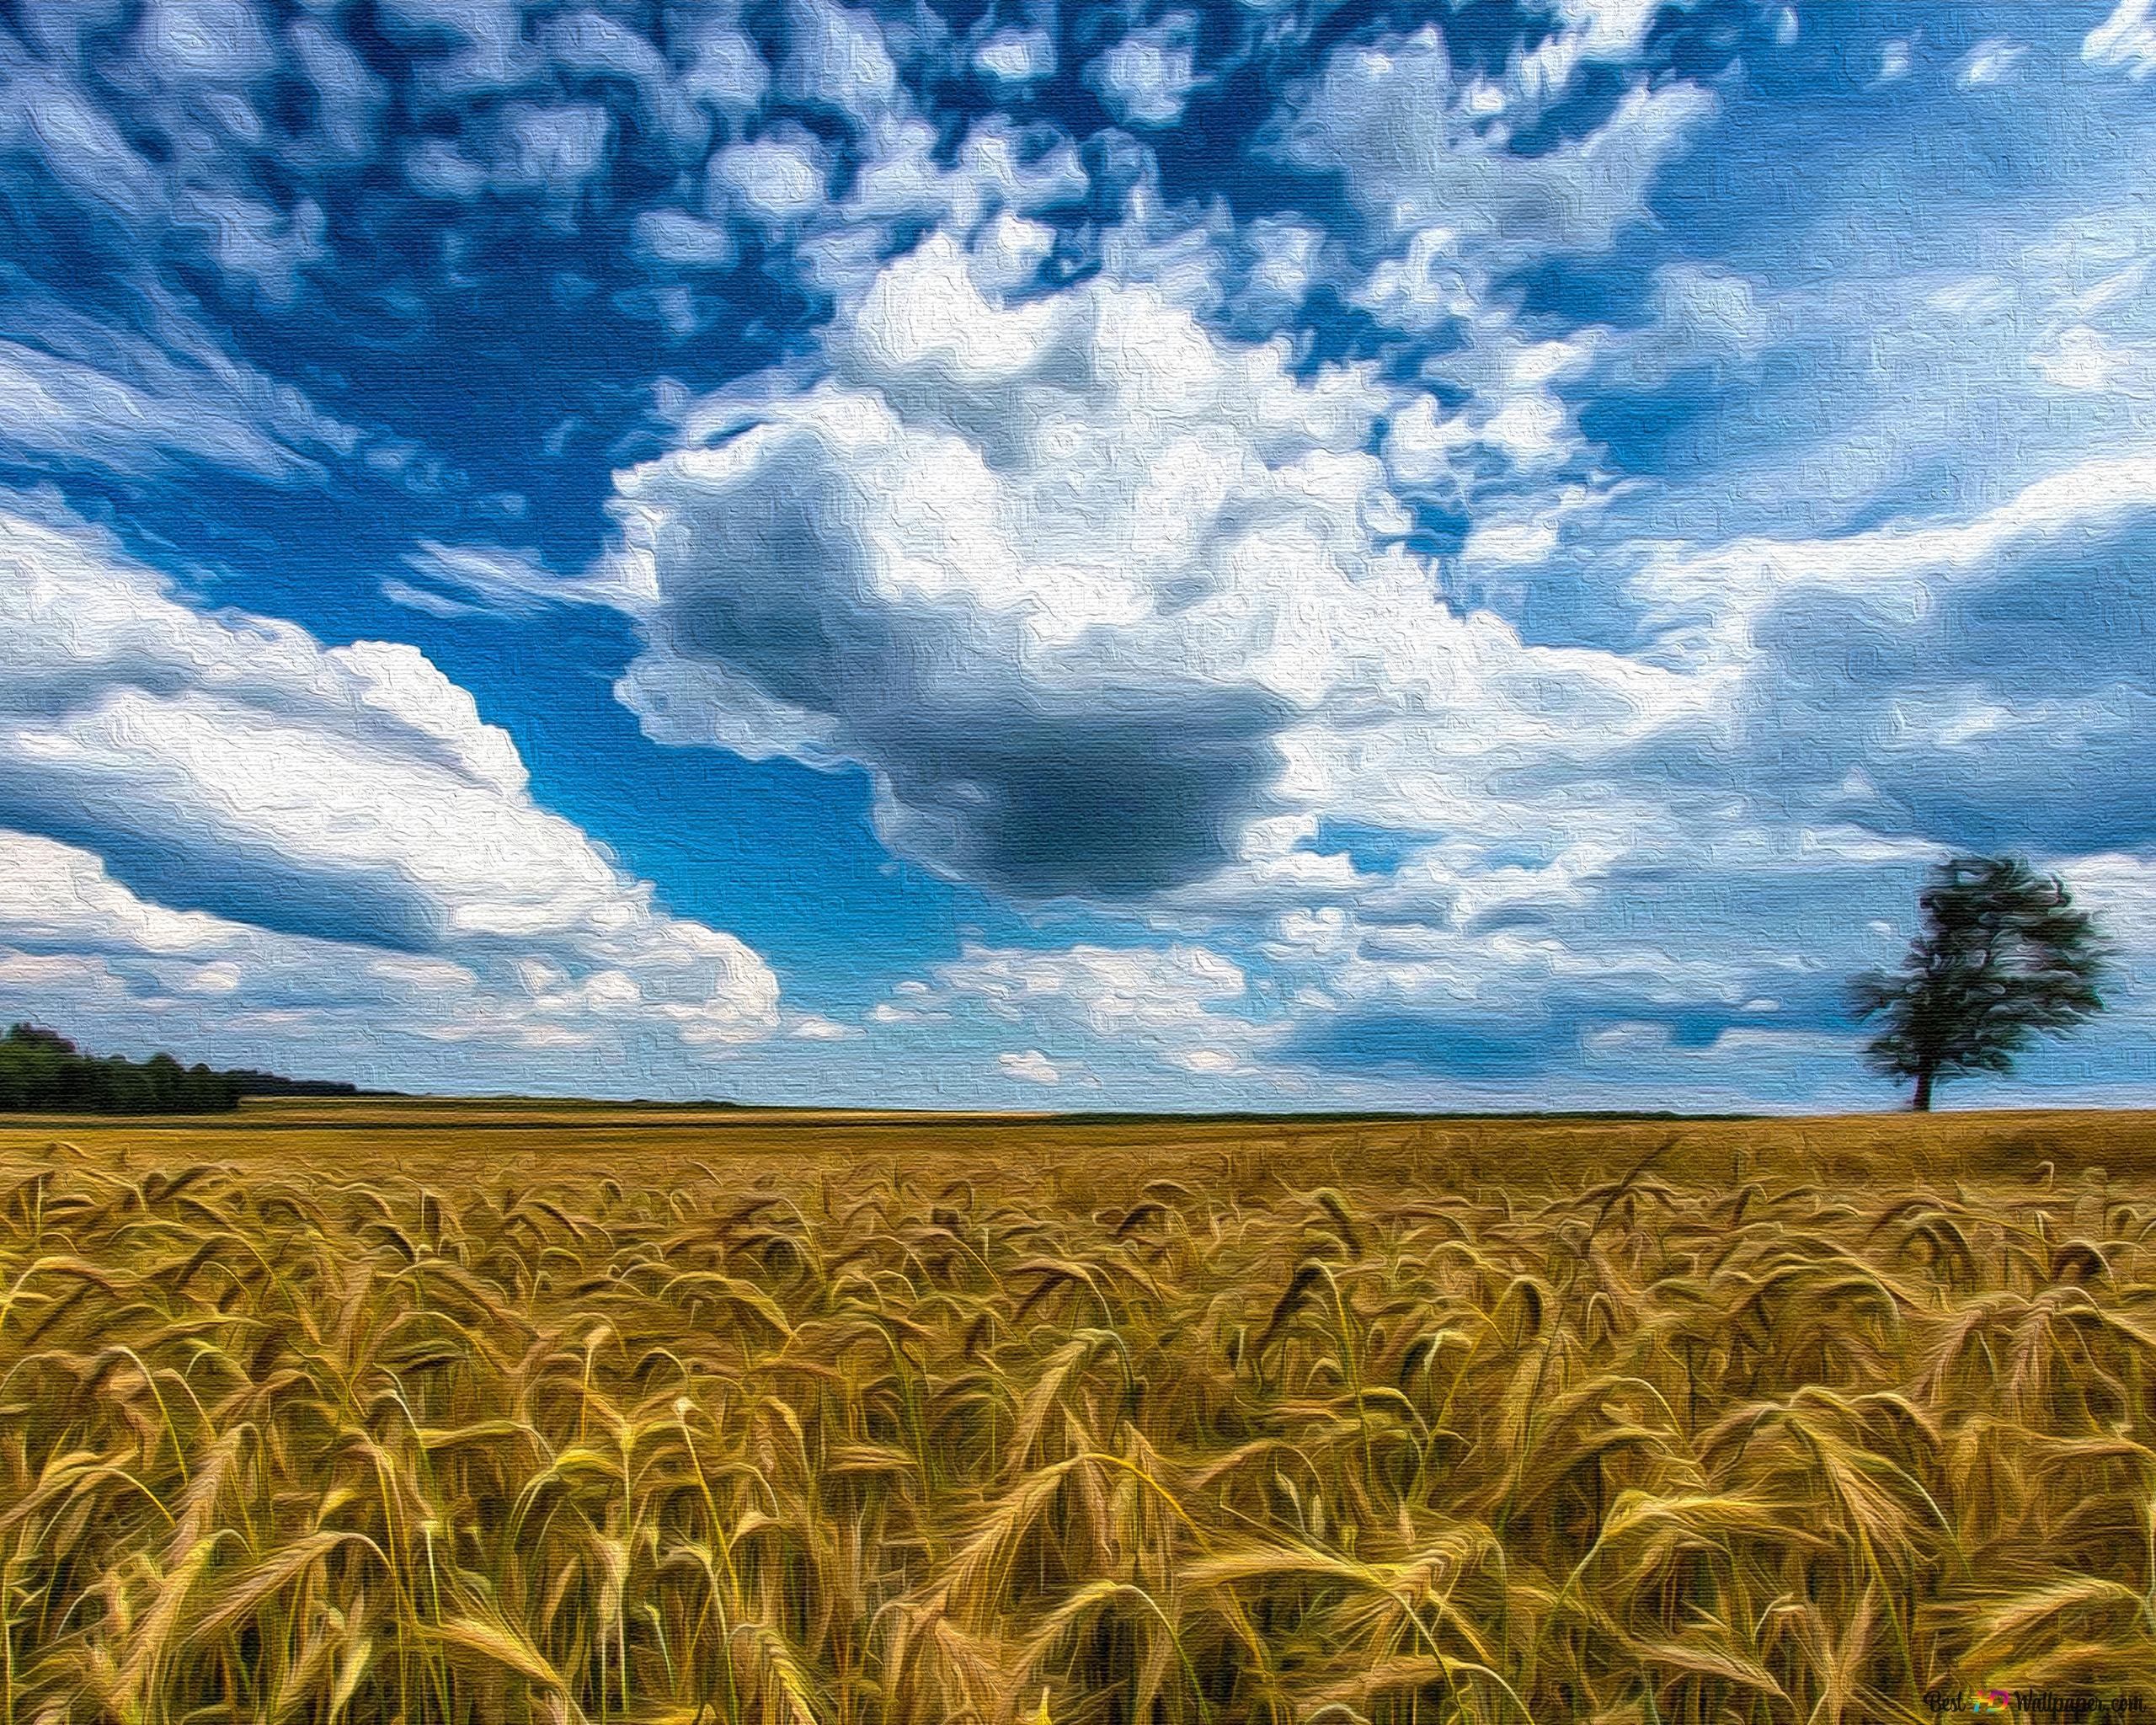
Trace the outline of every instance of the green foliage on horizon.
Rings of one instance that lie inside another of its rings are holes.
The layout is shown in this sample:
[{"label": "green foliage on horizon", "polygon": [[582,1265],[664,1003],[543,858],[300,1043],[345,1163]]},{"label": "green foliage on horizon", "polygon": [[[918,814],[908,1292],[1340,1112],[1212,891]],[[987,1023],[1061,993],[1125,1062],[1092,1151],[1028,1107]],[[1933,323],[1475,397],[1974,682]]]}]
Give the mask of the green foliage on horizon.
[{"label": "green foliage on horizon", "polygon": [[351,1086],[302,1083],[252,1071],[217,1071],[200,1063],[184,1067],[169,1053],[160,1052],[139,1063],[118,1056],[102,1058],[82,1053],[72,1041],[46,1028],[20,1022],[13,1024],[0,1044],[0,1110],[130,1114],[211,1113],[233,1110],[243,1096],[270,1093],[352,1093]]}]

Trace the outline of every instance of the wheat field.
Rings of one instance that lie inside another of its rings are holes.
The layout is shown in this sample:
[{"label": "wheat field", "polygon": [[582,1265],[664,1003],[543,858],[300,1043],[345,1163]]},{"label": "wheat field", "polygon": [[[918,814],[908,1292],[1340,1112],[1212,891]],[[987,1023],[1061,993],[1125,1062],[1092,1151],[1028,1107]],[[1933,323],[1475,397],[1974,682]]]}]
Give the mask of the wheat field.
[{"label": "wheat field", "polygon": [[934,1122],[371,1103],[256,1106],[225,1122],[19,1122],[0,1130],[0,1721],[626,1722],[1845,1722],[1929,1718],[1926,1692],[1996,1685],[2156,1702],[2156,1117],[1959,1115],[1818,1122]]}]

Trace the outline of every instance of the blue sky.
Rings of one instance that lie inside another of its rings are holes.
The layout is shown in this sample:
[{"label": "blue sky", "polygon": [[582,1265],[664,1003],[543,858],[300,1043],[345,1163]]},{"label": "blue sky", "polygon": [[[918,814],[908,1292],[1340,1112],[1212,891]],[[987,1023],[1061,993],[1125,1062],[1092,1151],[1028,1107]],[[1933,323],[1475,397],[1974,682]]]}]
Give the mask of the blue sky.
[{"label": "blue sky", "polygon": [[1957,847],[2014,848],[2063,872],[2117,941],[2122,976],[2101,1025],[1948,1102],[2156,1097],[2156,769],[2149,765],[2156,503],[2156,8],[1550,0],[1543,4],[686,5],[400,0],[11,0],[0,24],[0,1002],[90,1043],[416,1088],[980,1107],[1883,1106],[1838,1003],[1848,975],[1899,952],[1924,867]]}]

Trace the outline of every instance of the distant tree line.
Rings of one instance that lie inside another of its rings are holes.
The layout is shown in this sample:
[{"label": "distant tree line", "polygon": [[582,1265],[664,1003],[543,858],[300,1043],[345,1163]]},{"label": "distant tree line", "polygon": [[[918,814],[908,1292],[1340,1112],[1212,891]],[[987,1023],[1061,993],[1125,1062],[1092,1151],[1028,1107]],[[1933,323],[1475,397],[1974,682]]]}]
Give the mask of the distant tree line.
[{"label": "distant tree line", "polygon": [[83,1053],[73,1042],[47,1028],[18,1021],[0,1043],[0,1110],[136,1114],[211,1113],[232,1110],[243,1097],[275,1095],[353,1095],[357,1088],[350,1083],[294,1080],[251,1070],[216,1071],[200,1063],[186,1067],[163,1051],[140,1063],[117,1056],[101,1058]]}]

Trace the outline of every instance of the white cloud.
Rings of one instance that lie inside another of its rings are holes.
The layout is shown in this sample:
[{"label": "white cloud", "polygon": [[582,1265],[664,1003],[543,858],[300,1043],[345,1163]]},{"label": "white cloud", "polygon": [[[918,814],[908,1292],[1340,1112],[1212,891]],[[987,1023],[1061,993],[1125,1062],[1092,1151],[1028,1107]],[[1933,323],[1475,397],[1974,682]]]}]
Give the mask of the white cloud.
[{"label": "white cloud", "polygon": [[997,1063],[1001,1071],[1011,1076],[1042,1086],[1054,1086],[1061,1083],[1061,1071],[1038,1049],[1029,1049],[1021,1052],[1005,1052],[998,1054]]},{"label": "white cloud", "polygon": [[826,103],[864,126],[893,105],[899,93],[898,71],[873,15],[822,0],[792,0],[787,11],[792,45],[781,79],[785,93],[797,99]]},{"label": "white cloud", "polygon": [[[1838,1004],[1846,975],[1894,955],[1912,883],[1934,850],[1919,841],[1888,846],[1851,828],[1776,836],[1724,826],[1711,857],[1684,831],[1620,832],[1532,863],[1503,860],[1497,846],[1429,840],[1391,873],[1310,881],[1320,900],[1278,912],[1243,962],[1193,941],[1139,948],[991,948],[976,946],[896,991],[878,1027],[934,1025],[947,1046],[997,1045],[1017,1027],[1037,1033],[1065,1071],[1079,1056],[1128,1096],[1192,1104],[1327,1095],[1343,1103],[1428,1104],[1438,1095],[1499,1103],[1521,1081],[1568,1102],[1618,1097],[1653,1106],[1673,1092],[1742,1095],[1746,1060],[1769,1053],[1789,1056],[1768,1078],[1788,1096],[1860,1093],[1852,1036]],[[1215,938],[1248,939],[1248,906],[1214,927]]]},{"label": "white cloud", "polygon": [[407,147],[403,158],[406,177],[414,190],[435,198],[467,202],[486,194],[536,196],[563,211],[573,206],[608,165],[613,142],[614,121],[606,107],[590,103],[550,104],[515,99],[487,109],[454,141],[435,136]]},{"label": "white cloud", "polygon": [[1074,145],[1059,135],[1027,131],[998,115],[974,126],[947,162],[935,127],[916,117],[878,121],[871,130],[868,147],[849,197],[833,208],[818,236],[803,245],[803,257],[822,285],[835,291],[850,308],[881,275],[897,232],[914,224],[927,224],[979,243],[985,228],[1004,213],[1022,218],[1084,198],[1091,182]]},{"label": "white cloud", "polygon": [[563,577],[549,568],[538,553],[486,545],[452,546],[424,537],[403,559],[408,569],[425,584],[421,585],[392,577],[382,583],[382,591],[394,602],[444,617],[483,611],[510,616],[530,616],[558,604],[608,604],[610,597],[589,581]]},{"label": "white cloud", "polygon": [[1740,655],[1753,649],[1759,618],[1792,592],[1833,592],[1850,595],[1881,619],[1912,624],[1929,617],[1953,585],[1988,581],[2016,547],[2091,541],[2105,530],[2156,511],[2156,454],[2137,453],[2096,458],[2031,484],[2009,502],[1973,519],[1896,526],[1816,542],[1743,539],[1708,551],[1669,554],[1647,563],[1633,583],[1666,626],[1686,618],[1705,620],[1725,652]]},{"label": "white cloud", "polygon": [[969,943],[957,958],[936,968],[923,998],[944,1005],[967,1001],[1010,1023],[1059,1023],[1103,1040],[1173,1041],[1213,1021],[1220,1010],[1247,1001],[1248,980],[1235,962],[1200,947],[1178,942],[1165,948],[1078,946],[1061,950],[988,948]]},{"label": "white cloud", "polygon": [[[1524,261],[1550,254],[1606,251],[1625,225],[1640,217],[1654,176],[1716,109],[1713,96],[1693,83],[1633,84],[1598,130],[1533,156],[1510,152],[1511,123],[1504,117],[1524,96],[1510,92],[1457,82],[1441,35],[1428,27],[1412,37],[1336,49],[1320,77],[1283,106],[1278,148],[1299,166],[1342,173],[1350,195],[1380,232],[1406,236],[1433,228],[1480,257]],[[1551,94],[1571,77],[1569,61],[1561,75],[1543,74]]]},{"label": "white cloud", "polygon": [[19,455],[29,452],[76,457],[124,472],[152,470],[183,456],[277,483],[319,476],[323,470],[314,455],[283,441],[205,379],[189,379],[176,366],[165,367],[162,391],[146,388],[103,371],[10,341],[0,340],[0,441]]},{"label": "white cloud", "polygon": [[2089,64],[2121,68],[2137,82],[2156,69],[2156,17],[2152,17],[2152,0],[2119,0],[2113,13],[2084,39],[2083,56]]},{"label": "white cloud", "polygon": [[[1806,536],[1852,518],[1896,514],[1921,498],[1929,511],[1969,518],[2004,505],[2034,482],[2094,457],[2145,447],[2153,435],[2150,386],[2156,379],[2156,320],[2143,286],[2156,254],[2156,224],[2138,199],[2105,198],[2079,204],[2047,199],[2015,222],[1990,211],[1977,223],[1919,224],[1890,248],[1836,256],[1813,283],[1764,275],[1748,279],[1750,332],[1743,344],[1694,351],[1721,386],[1748,383],[1772,356],[1774,375],[1805,379],[1803,389],[1710,391],[1709,409],[1688,423],[1683,453],[1652,488],[1636,488],[1625,514],[1642,536],[1695,542],[1714,537],[1701,521]],[[1604,376],[1631,387],[1635,341],[1604,342]],[[1654,354],[1639,382],[1681,355]]]},{"label": "white cloud", "polygon": [[1222,1087],[1204,1092],[1225,1103],[1244,1086],[1267,1094],[1299,1093],[1307,1087],[1303,1073],[1269,1060],[1289,1026],[1269,988],[1254,985],[1239,963],[1198,943],[1110,946],[1083,943],[1059,948],[993,947],[974,942],[921,976],[900,982],[867,1017],[871,1037],[932,1033],[946,1051],[1006,1047],[1015,1028],[1042,1038],[1065,1078],[1083,1071],[1086,1083],[1113,1083],[1119,1093],[1188,1107],[1194,1078]]},{"label": "white cloud", "polygon": [[[1685,264],[1665,271],[1653,339],[1584,328],[1558,341],[1524,331],[1518,293],[1501,285],[1508,274],[1555,255],[1604,253],[1646,214],[1646,198],[1662,168],[1689,147],[1717,109],[1714,96],[1694,83],[1635,77],[1594,129],[1520,152],[1513,144],[1569,92],[1590,63],[1624,63],[1637,52],[1655,13],[1652,6],[1566,7],[1560,29],[1511,59],[1501,77],[1454,67],[1437,29],[1335,48],[1315,77],[1291,90],[1272,121],[1272,150],[1298,167],[1338,174],[1365,229],[1363,266],[1330,263],[1342,296],[1403,335],[1436,340],[1420,370],[1446,398],[1409,397],[1393,415],[1385,448],[1393,477],[1407,492],[1469,514],[1495,501],[1509,533],[1525,518],[1556,524],[1556,499],[1531,488],[1603,489],[1596,454],[1580,433],[1573,405],[1596,364],[1627,363],[1648,386],[1664,380],[1681,344],[1712,339],[1716,325],[1750,315],[1741,280]],[[1662,379],[1648,379],[1657,342],[1664,351]]]},{"label": "white cloud", "polygon": [[275,52],[261,18],[245,0],[157,0],[147,10],[138,28],[141,47],[176,75],[241,84],[267,72],[275,64]]},{"label": "white cloud", "polygon": [[[379,1084],[440,1083],[470,1089],[547,1081],[571,1091],[619,1091],[638,1071],[678,1091],[713,1056],[767,1033],[767,1014],[752,1028],[736,1011],[717,1012],[682,989],[686,960],[609,965],[574,977],[563,964],[528,956],[510,964],[471,954],[422,954],[287,932],[201,912],[169,911],[118,883],[93,852],[0,827],[0,975],[19,1012],[77,1031],[100,1049],[172,1048],[189,1057],[275,1065]],[[557,1067],[533,1055],[579,1050],[579,1063]],[[732,963],[730,953],[704,952],[706,968]]]},{"label": "white cloud", "polygon": [[1241,1057],[1232,1051],[1215,1048],[1203,1047],[1171,1052],[1167,1057],[1170,1063],[1193,1074],[1211,1078],[1232,1076],[1248,1071]]},{"label": "white cloud", "polygon": [[445,620],[485,614],[487,607],[450,596],[436,590],[420,586],[396,577],[385,577],[378,586],[382,597],[402,607]]},{"label": "white cloud", "polygon": [[664,264],[718,270],[731,268],[738,255],[731,235],[723,223],[703,221],[679,211],[662,209],[641,212],[634,223],[635,245],[641,254]]},{"label": "white cloud", "polygon": [[502,114],[502,160],[498,166],[497,183],[544,191],[556,195],[572,195],[598,173],[605,163],[613,125],[606,109],[592,103],[547,106],[533,104],[510,104]]},{"label": "white cloud", "polygon": [[2146,547],[2156,527],[2156,456],[2145,451],[2087,460],[2030,485],[2007,502],[1969,520],[1898,525],[1821,541],[1742,540],[1708,552],[1668,552],[1650,559],[1633,582],[1672,661],[1691,665],[1704,686],[1718,686],[1717,768],[1696,761],[1691,770],[1732,784],[1769,784],[1788,815],[1838,809],[1889,830],[1922,831],[1953,844],[1993,843],[2000,834],[2030,834],[2064,852],[2148,834],[2139,811],[2153,786],[2141,740],[2156,714],[2138,620],[2146,602]]},{"label": "white cloud", "polygon": [[733,19],[706,8],[700,8],[688,19],[688,51],[678,85],[684,95],[735,121],[755,111],[771,83],[771,69],[754,43]]},{"label": "white cloud", "polygon": [[844,1024],[818,1014],[804,1014],[791,1021],[786,1034],[796,1039],[821,1043],[836,1042],[859,1039],[864,1033],[859,1027]]},{"label": "white cloud", "polygon": [[1129,32],[1090,65],[1086,77],[1111,114],[1125,124],[1155,128],[1177,124],[1198,81],[1195,67],[1196,20],[1187,12],[1171,14],[1152,27]]},{"label": "white cloud", "polygon": [[769,226],[779,227],[798,221],[822,207],[829,173],[813,138],[803,133],[776,136],[729,147],[714,158],[710,168],[712,185],[711,206],[715,214],[737,206]]},{"label": "white cloud", "polygon": [[2128,393],[2146,398],[2156,392],[2156,345],[2121,340],[2086,325],[2075,325],[2060,330],[2030,355],[2031,366],[2047,383],[2061,390],[2099,394]]},{"label": "white cloud", "polygon": [[1490,564],[1524,564],[1540,562],[1556,548],[1558,537],[1556,524],[1550,521],[1508,521],[1486,519],[1475,526],[1464,542],[1460,554],[1466,563]]},{"label": "white cloud", "polygon": [[1022,88],[1053,75],[1057,63],[1054,39],[1044,30],[1006,29],[987,38],[974,50],[974,64],[983,75],[1006,87]]},{"label": "white cloud", "polygon": [[153,332],[147,334],[113,328],[33,293],[19,302],[19,315],[37,330],[37,344],[0,339],[0,450],[30,465],[85,465],[131,476],[152,475],[199,462],[278,485],[319,485],[343,464],[414,460],[417,451],[338,419],[316,406],[302,391],[227,355],[169,294],[146,289],[141,298]]},{"label": "white cloud", "polygon": [[[1262,818],[1391,820],[1417,806],[1481,822],[1505,818],[1479,786],[1523,748],[1586,761],[1657,723],[1687,697],[1671,675],[1606,654],[1529,648],[1492,616],[1458,616],[1436,596],[1428,567],[1390,543],[1406,522],[1366,443],[1386,393],[1356,370],[1291,376],[1283,345],[1229,346],[1154,290],[1097,282],[1007,306],[982,291],[966,255],[942,237],[887,268],[829,346],[834,376],[809,390],[691,420],[692,445],[618,478],[623,547],[610,575],[643,617],[650,646],[620,686],[654,737],[825,764],[857,760],[876,775],[879,827],[889,842],[942,868],[1023,895],[1145,895],[1201,879],[1240,857],[1293,846],[1264,836]],[[1523,378],[1546,378],[1566,360],[1528,348],[1513,356]]]},{"label": "white cloud", "polygon": [[1965,89],[1996,85],[2010,80],[2029,54],[2028,45],[2000,39],[1988,39],[1977,45],[1961,61],[1956,72],[1956,84]]},{"label": "white cloud", "polygon": [[1249,224],[1243,235],[1252,252],[1249,290],[1278,302],[1284,308],[1298,304],[1316,281],[1327,236],[1322,229],[1293,219],[1262,217]]},{"label": "white cloud", "polygon": [[[241,964],[232,994],[274,992],[306,1007],[377,964],[448,988],[459,1001],[424,1033],[478,1044],[540,1026],[591,1039],[627,1025],[677,1049],[761,1039],[776,1026],[776,982],[764,963],[733,936],[664,913],[577,828],[532,803],[523,765],[506,734],[481,722],[472,699],[412,648],[374,641],[325,649],[293,626],[258,617],[200,613],[88,529],[0,515],[0,826],[46,839],[21,839],[51,888],[35,928],[19,900],[0,941],[65,941],[52,918],[77,912],[125,933],[137,953],[201,946],[204,958]],[[323,957],[326,942],[355,950],[345,960]],[[200,909],[184,916],[158,908],[163,900]]]},{"label": "white cloud", "polygon": [[1734,271],[1689,262],[1666,265],[1656,271],[1651,298],[1652,321],[1637,331],[1593,341],[1576,341],[1578,351],[1593,354],[1600,365],[1602,377],[1630,390],[1660,388],[1688,371],[1705,371],[1717,374],[1748,373],[1777,335],[1786,335],[1761,298],[1759,284]]},{"label": "white cloud", "polygon": [[326,258],[327,216],[319,202],[304,198],[288,209],[279,209],[227,191],[187,187],[175,195],[173,208],[177,228],[197,235],[204,250],[230,280],[248,282],[260,297],[281,310],[290,308],[299,295],[303,270]]}]

